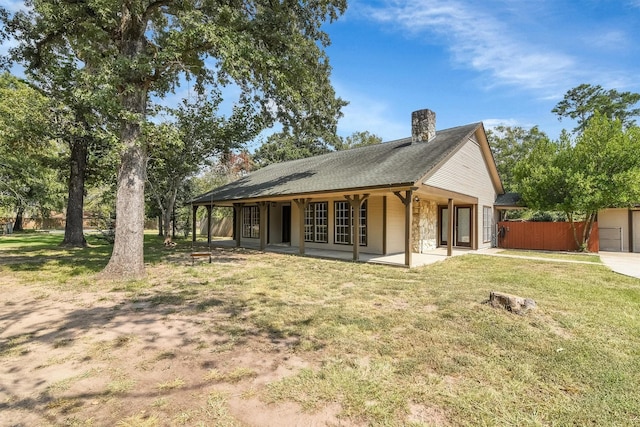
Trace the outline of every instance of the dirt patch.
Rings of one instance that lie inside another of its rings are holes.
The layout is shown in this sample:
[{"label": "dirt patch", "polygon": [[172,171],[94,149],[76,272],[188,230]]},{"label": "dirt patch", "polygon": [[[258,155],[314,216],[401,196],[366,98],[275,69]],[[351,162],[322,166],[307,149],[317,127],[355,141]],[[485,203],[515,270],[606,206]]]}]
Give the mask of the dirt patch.
[{"label": "dirt patch", "polygon": [[435,427],[440,426],[448,426],[449,423],[443,410],[439,408],[431,407],[415,404],[410,404],[410,414],[409,421],[415,423],[420,423]]},{"label": "dirt patch", "polygon": [[45,292],[35,286],[1,286],[3,297],[0,316],[0,426],[61,425],[113,425],[125,421],[133,425],[245,425],[253,426],[288,425],[350,425],[339,419],[340,407],[335,404],[314,414],[304,412],[294,404],[266,404],[259,398],[266,384],[297,373],[300,369],[313,366],[314,362],[295,353],[295,338],[274,338],[255,331],[234,329],[231,317],[237,314],[226,312],[214,299],[192,308],[180,294],[156,292],[134,298],[124,292]]}]

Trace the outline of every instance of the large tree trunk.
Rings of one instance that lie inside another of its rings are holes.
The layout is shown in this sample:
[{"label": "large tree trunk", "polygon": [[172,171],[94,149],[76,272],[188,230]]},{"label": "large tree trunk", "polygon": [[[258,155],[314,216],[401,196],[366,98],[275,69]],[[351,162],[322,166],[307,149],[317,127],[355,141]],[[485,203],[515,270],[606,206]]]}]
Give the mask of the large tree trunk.
[{"label": "large tree trunk", "polygon": [[14,222],[13,231],[24,231],[23,224],[24,207],[21,205],[17,207],[17,211],[15,220]]},{"label": "large tree trunk", "polygon": [[69,180],[68,197],[65,228],[65,233],[62,245],[74,247],[83,247],[87,246],[83,231],[84,186],[86,173],[88,148],[85,139],[79,138],[72,141],[71,147],[70,176]]},{"label": "large tree trunk", "polygon": [[[121,134],[121,141],[124,149],[121,155],[121,161],[117,179],[118,183],[116,198],[116,221],[115,240],[112,254],[108,264],[103,271],[103,275],[107,277],[132,279],[144,276],[144,192],[147,158],[145,150],[140,141],[141,127],[139,122],[128,120],[123,123]],[[142,121],[146,115],[147,91],[139,87],[131,92],[123,94],[123,105],[127,111],[132,112]]]},{"label": "large tree trunk", "polygon": [[571,226],[574,239],[577,248],[580,249],[581,247],[581,243],[578,237],[577,231],[573,216],[573,212],[565,212],[569,221]]},{"label": "large tree trunk", "polygon": [[[117,180],[116,207],[116,225],[114,245],[110,260],[102,273],[104,277],[123,279],[134,279],[143,277],[145,273],[144,262],[144,221],[145,205],[144,194],[147,160],[146,150],[141,140],[142,123],[146,120],[146,112],[148,97],[149,74],[130,65],[122,85],[118,88],[123,115],[121,127],[121,144],[120,163]],[[147,22],[132,7],[132,3],[124,2],[121,17],[121,33],[120,55],[132,63],[146,48],[145,30]]]},{"label": "large tree trunk", "polygon": [[[177,188],[173,187],[170,191],[172,192],[165,198],[167,205],[161,207],[163,213],[165,237],[169,237],[169,230],[172,229],[171,239],[175,238],[175,218],[174,213],[175,202],[177,195]],[[173,225],[171,222],[173,218]]]}]

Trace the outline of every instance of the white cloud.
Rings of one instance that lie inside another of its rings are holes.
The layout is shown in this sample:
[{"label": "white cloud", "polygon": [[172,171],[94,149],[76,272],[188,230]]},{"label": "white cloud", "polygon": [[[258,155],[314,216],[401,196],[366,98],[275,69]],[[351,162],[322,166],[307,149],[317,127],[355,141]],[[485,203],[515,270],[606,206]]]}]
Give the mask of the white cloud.
[{"label": "white cloud", "polygon": [[472,6],[462,1],[430,0],[417,0],[404,2],[395,2],[381,8],[369,8],[369,17],[379,22],[397,26],[415,36],[434,35],[446,44],[456,62],[492,76],[491,86],[507,84],[536,90],[543,93],[552,92],[559,87],[565,88],[575,72],[576,62],[573,57],[554,50],[548,46],[537,46],[529,41],[519,40],[516,34],[493,15],[487,13],[486,10],[493,10],[483,4],[482,8]]},{"label": "white cloud", "polygon": [[604,32],[598,32],[587,38],[587,43],[590,45],[606,51],[623,51],[629,49],[630,41],[625,33],[619,30],[611,30]]}]

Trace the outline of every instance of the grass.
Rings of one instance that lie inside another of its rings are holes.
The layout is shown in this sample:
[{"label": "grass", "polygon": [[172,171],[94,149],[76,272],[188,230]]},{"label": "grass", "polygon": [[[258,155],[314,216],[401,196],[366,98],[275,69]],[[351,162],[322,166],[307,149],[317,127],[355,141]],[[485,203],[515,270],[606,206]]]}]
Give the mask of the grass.
[{"label": "grass", "polygon": [[184,380],[180,378],[177,378],[171,381],[168,381],[157,384],[157,389],[161,391],[166,391],[174,389],[178,389],[183,388],[186,384]]},{"label": "grass", "polygon": [[553,259],[567,261],[567,260],[574,261],[601,263],[600,257],[596,254],[572,252],[535,251],[529,250],[516,250],[511,249],[500,251],[499,254],[514,256],[528,257]]},{"label": "grass", "polygon": [[[52,235],[18,236],[12,245],[0,238],[0,255],[36,252],[38,259],[0,265],[0,275],[26,283],[36,282],[43,293],[52,293],[60,286],[83,293],[88,288],[109,292],[127,292],[132,303],[144,301],[151,307],[176,309],[194,316],[224,313],[214,324],[215,331],[228,339],[206,348],[206,354],[240,348],[248,336],[264,335],[274,342],[287,342],[298,357],[313,363],[280,380],[269,383],[256,391],[260,399],[272,403],[296,402],[308,412],[339,404],[341,417],[367,425],[524,425],[631,425],[640,423],[640,400],[636,398],[640,376],[640,280],[617,275],[600,265],[537,262],[533,260],[468,255],[414,270],[253,252],[235,261],[191,266],[187,256],[180,261],[165,259],[159,243],[147,236],[147,244],[159,253],[148,258],[148,278],[131,284],[99,284],[90,279],[106,262],[107,248],[99,246],[67,253],[58,248]],[[203,415],[227,425],[235,425],[222,394],[212,393],[198,409],[180,408],[171,417],[177,420]],[[539,308],[524,317],[495,309],[485,303],[492,289],[535,299]],[[210,370],[204,384],[249,382],[259,373],[243,366],[228,366],[222,371]],[[30,336],[15,336],[0,347],[1,360],[17,356],[28,347]],[[151,394],[185,388],[183,378],[156,384]],[[139,340],[126,336],[104,343],[105,349],[137,345]],[[133,415],[117,425],[155,425],[157,419]],[[113,385],[117,392],[126,392],[132,383]],[[172,360],[172,353],[160,353],[155,360]]]},{"label": "grass", "polygon": [[[28,283],[45,273],[51,283],[64,284],[74,277],[81,276],[85,278],[85,285],[91,284],[91,280],[86,277],[102,270],[106,266],[111,252],[112,246],[106,243],[93,234],[87,234],[86,239],[88,244],[88,248],[68,248],[60,246],[64,235],[56,233],[17,233],[0,237],[0,249],[5,267],[10,271],[26,273],[19,276]],[[153,265],[158,263],[172,252],[164,248],[163,241],[153,233],[146,233],[145,238],[145,263]],[[187,244],[182,243],[183,251]]]}]

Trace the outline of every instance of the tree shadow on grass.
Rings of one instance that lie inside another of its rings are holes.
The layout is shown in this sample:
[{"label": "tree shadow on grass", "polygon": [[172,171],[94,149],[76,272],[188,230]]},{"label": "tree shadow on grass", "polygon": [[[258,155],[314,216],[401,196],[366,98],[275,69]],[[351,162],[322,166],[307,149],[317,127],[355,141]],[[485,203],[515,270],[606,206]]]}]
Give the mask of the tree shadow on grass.
[{"label": "tree shadow on grass", "polygon": [[[172,347],[183,351],[191,346],[195,348],[202,338],[226,352],[239,349],[256,339],[284,348],[294,348],[300,340],[299,336],[269,325],[258,325],[246,316],[254,307],[241,296],[204,289],[201,291],[177,292],[173,290],[156,292],[143,296],[135,296],[96,307],[79,307],[67,312],[65,307],[60,308],[61,314],[55,317],[39,316],[55,308],[57,302],[44,300],[36,304],[32,301],[6,305],[0,317],[3,333],[0,337],[0,358],[9,369],[5,372],[8,376],[0,380],[0,395],[10,396],[0,403],[0,412],[27,410],[51,422],[59,421],[51,407],[60,396],[53,390],[46,370],[40,370],[18,362],[32,351],[52,351],[59,348],[85,344],[83,363],[100,363],[100,358],[125,348],[133,343],[148,355],[166,350],[168,342],[174,342]],[[92,393],[64,393],[63,399],[80,407],[97,398],[110,397],[108,389]],[[156,397],[163,394],[154,388],[142,391],[122,393],[125,399]],[[169,326],[170,334],[158,337],[159,325],[166,324],[168,315],[180,311],[180,316]],[[38,394],[16,395],[14,389],[44,389]],[[200,389],[206,386],[206,382],[201,382],[182,389]]]}]

